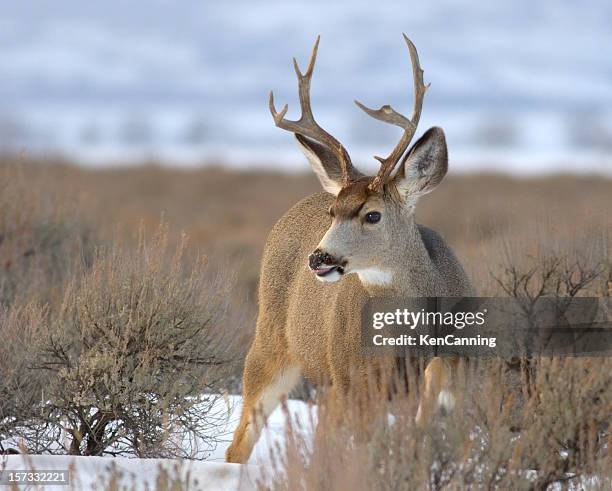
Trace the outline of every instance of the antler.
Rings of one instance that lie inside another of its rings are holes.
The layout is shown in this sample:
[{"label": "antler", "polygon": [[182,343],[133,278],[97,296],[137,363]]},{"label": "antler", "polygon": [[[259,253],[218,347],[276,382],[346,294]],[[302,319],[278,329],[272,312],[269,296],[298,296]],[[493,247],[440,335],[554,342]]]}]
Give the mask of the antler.
[{"label": "antler", "polygon": [[288,108],[287,103],[279,113],[275,109],[273,91],[270,92],[269,101],[269,108],[277,127],[309,137],[325,145],[335,154],[338,159],[342,175],[343,185],[350,183],[350,171],[352,166],[350,158],[344,147],[331,135],[317,124],[314,118],[311,107],[310,98],[310,85],[317,54],[320,36],[317,36],[306,73],[302,74],[295,58],[293,58],[294,67],[298,80],[300,104],[302,113],[300,119],[296,121],[288,120],[284,118]]},{"label": "antler", "polygon": [[417,51],[414,45],[404,33],[403,35],[409,50],[412,64],[414,88],[415,93],[413,113],[410,119],[397,112],[389,105],[384,105],[380,109],[376,110],[371,109],[359,102],[355,101],[357,105],[370,116],[381,121],[398,126],[404,129],[402,137],[389,156],[385,158],[377,156],[374,157],[381,163],[379,171],[369,186],[370,189],[376,191],[380,190],[403,154],[406,150],[416,131],[421,113],[424,95],[429,85],[425,85],[423,81],[423,71],[420,66]]}]

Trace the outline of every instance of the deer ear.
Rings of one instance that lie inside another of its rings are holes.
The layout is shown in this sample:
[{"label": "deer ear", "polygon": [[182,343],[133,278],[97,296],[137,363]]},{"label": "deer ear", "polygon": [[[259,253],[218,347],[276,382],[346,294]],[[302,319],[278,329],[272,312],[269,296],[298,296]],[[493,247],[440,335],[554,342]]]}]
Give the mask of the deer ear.
[{"label": "deer ear", "polygon": [[338,160],[334,154],[326,147],[308,138],[296,133],[295,136],[299,146],[309,162],[325,191],[337,196],[342,187],[342,176]]},{"label": "deer ear", "polygon": [[447,173],[448,165],[448,158],[447,147],[444,133],[441,128],[433,127],[428,130],[410,149],[393,179],[393,183],[401,196],[409,203],[413,204],[419,197],[432,191],[442,180]]}]

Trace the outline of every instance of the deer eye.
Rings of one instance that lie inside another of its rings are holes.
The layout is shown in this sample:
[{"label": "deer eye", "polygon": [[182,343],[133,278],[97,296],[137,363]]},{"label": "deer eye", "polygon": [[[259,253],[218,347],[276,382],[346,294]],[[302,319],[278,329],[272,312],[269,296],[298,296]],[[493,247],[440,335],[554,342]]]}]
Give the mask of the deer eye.
[{"label": "deer eye", "polygon": [[381,213],[376,211],[371,211],[373,212],[369,212],[365,215],[365,219],[366,223],[374,224],[375,223],[379,222],[381,218]]}]

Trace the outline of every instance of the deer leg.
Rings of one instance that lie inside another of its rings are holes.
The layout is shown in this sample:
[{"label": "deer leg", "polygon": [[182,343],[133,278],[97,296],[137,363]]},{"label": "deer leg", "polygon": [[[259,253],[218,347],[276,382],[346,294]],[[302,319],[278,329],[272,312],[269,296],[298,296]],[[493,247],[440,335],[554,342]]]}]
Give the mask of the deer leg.
[{"label": "deer leg", "polygon": [[449,410],[453,407],[455,399],[453,395],[453,369],[454,359],[444,359],[440,357],[434,357],[428,364],[424,373],[424,382],[415,421],[418,425],[422,425],[429,421],[434,411],[439,407]]},{"label": "deer leg", "polygon": [[234,433],[233,440],[226,452],[226,461],[234,463],[245,463],[248,459],[265,423],[267,418],[297,383],[300,377],[300,371],[297,367],[290,365],[286,359],[265,353],[259,353],[255,344],[246,359],[243,381],[243,406],[239,424]]}]

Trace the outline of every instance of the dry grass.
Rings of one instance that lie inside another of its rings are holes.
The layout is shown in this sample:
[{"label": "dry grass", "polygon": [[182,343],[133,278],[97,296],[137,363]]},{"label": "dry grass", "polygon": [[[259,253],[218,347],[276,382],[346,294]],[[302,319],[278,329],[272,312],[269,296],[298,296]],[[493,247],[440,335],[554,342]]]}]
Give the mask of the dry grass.
[{"label": "dry grass", "polygon": [[[18,163],[27,183],[33,180],[45,183],[44,191],[37,194],[44,196],[55,193],[79,203],[79,214],[101,239],[108,240],[114,237],[118,223],[128,233],[143,224],[148,233],[154,232],[162,216],[170,227],[170,237],[179,240],[182,231],[190,237],[190,247],[207,253],[214,265],[219,262],[236,273],[238,283],[235,295],[251,317],[256,313],[255,298],[260,258],[266,236],[273,225],[292,205],[307,195],[321,189],[313,175],[289,175],[265,171],[242,172],[213,167],[191,170],[169,169],[153,165],[131,168],[93,170],[74,167],[61,162]],[[417,216],[420,222],[440,232],[456,251],[472,277],[479,292],[485,293],[495,288],[489,272],[507,260],[508,251],[515,260],[535,254],[543,247],[561,250],[581,249],[593,241],[608,246],[612,232],[612,180],[593,176],[558,176],[525,180],[497,175],[454,176],[450,175],[434,192],[422,199],[417,208]]]},{"label": "dry grass", "polygon": [[[212,272],[232,276],[236,281],[227,299],[229,313],[220,324],[246,347],[254,326],[259,260],[267,233],[278,218],[295,202],[320,188],[313,176],[260,172],[234,172],[220,168],[180,170],[149,166],[118,169],[83,169],[60,162],[18,162],[5,159],[0,166],[0,323],[9,345],[20,349],[0,350],[0,374],[17,387],[25,385],[16,368],[29,357],[28,341],[49,318],[82,320],[91,307],[96,318],[106,318],[102,307],[111,277],[126,283],[130,270],[136,282],[146,279],[148,268],[134,269],[141,252],[137,230],[150,237],[162,219],[168,224],[169,250],[174,251],[185,231],[190,243],[183,250],[185,265],[205,252]],[[610,360],[535,360],[528,366],[529,380],[515,380],[505,364],[472,364],[465,379],[465,391],[456,410],[441,424],[420,430],[412,425],[417,393],[391,403],[380,397],[371,408],[370,426],[356,430],[358,415],[344,414],[340,426],[331,401],[320,399],[320,423],[314,442],[303,442],[296,435],[287,454],[279,457],[274,489],[460,489],[465,488],[544,489],[552,483],[563,485],[596,474],[603,480],[588,483],[593,489],[604,488],[611,471],[608,434],[612,384]],[[525,291],[539,290],[543,271],[553,262],[565,284],[563,294],[580,279],[581,267],[588,275],[580,295],[612,296],[612,180],[595,177],[561,176],[524,180],[496,175],[449,176],[437,191],[423,199],[417,210],[419,221],[439,231],[457,252],[481,295],[508,294],[507,286],[531,277]],[[116,243],[122,243],[127,265],[111,253],[102,260],[93,252],[101,245],[112,251]],[[172,254],[162,253],[158,258],[162,269],[172,264]],[[176,288],[193,280],[183,272]],[[156,303],[145,297],[145,313]],[[392,412],[396,422],[391,426],[385,414]],[[161,289],[153,300],[162,298],[168,293]]]},{"label": "dry grass", "polygon": [[[418,427],[413,423],[419,395],[413,392],[389,402],[383,394],[372,394],[366,408],[357,410],[358,404],[345,404],[339,409],[335,398],[319,397],[317,425],[310,420],[289,423],[287,449],[274,454],[275,467],[260,480],[261,489],[286,490],[361,490],[522,489],[558,489],[570,483],[577,489],[608,489],[612,482],[612,461],[610,457],[608,427],[612,403],[610,392],[612,362],[608,359],[596,361],[571,359],[537,359],[537,375],[532,385],[532,391],[519,406],[515,399],[522,386],[509,384],[510,373],[502,362],[493,360],[465,366],[458,383],[461,388],[454,410],[444,417],[436,417],[425,427]],[[366,410],[367,418],[362,417],[361,410]]]},{"label": "dry grass", "polygon": [[58,301],[62,294],[58,287],[70,276],[77,259],[86,262],[90,259],[95,239],[94,224],[85,224],[78,208],[78,201],[66,188],[48,183],[43,173],[31,172],[28,167],[2,165],[0,172],[0,304],[10,303],[18,296],[27,301],[34,297],[46,301]]}]

